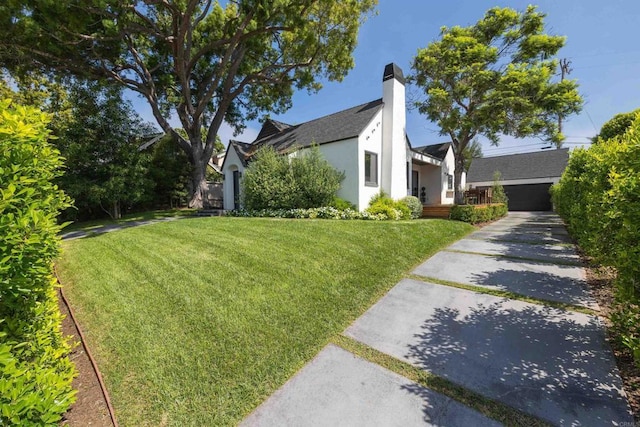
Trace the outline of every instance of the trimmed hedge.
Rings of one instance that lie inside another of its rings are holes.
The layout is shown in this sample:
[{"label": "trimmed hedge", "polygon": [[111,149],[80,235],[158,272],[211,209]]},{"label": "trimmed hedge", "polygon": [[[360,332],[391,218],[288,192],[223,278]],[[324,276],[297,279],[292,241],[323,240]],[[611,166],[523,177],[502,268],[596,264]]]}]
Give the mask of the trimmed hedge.
[{"label": "trimmed hedge", "polygon": [[598,262],[615,267],[617,271],[616,289],[618,304],[618,312],[612,319],[622,338],[622,342],[633,351],[636,364],[640,365],[640,254],[640,113],[624,135],[608,140],[601,140],[587,149],[576,149],[571,154],[568,165],[559,183],[552,187],[552,198],[557,211],[564,219],[572,236],[576,239],[581,248]]},{"label": "trimmed hedge", "polygon": [[47,128],[49,117],[36,109],[11,105],[10,100],[0,101],[0,425],[57,425],[75,398],[71,385],[76,370],[67,356],[69,348],[61,333],[61,316],[57,306],[53,261],[59,252],[57,216],[61,210],[69,206],[69,198],[51,182],[61,174],[62,160],[58,152],[48,141],[49,132]]},{"label": "trimmed hedge", "polygon": [[492,221],[500,218],[506,215],[508,211],[507,204],[491,204],[489,205],[454,205],[451,210],[451,219],[465,222],[473,224]]}]

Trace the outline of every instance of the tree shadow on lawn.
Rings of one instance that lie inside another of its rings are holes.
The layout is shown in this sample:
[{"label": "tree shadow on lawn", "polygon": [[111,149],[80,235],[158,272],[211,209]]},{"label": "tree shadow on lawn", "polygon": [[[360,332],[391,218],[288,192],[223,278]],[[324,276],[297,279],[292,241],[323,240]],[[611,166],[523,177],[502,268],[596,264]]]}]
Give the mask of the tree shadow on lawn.
[{"label": "tree shadow on lawn", "polygon": [[552,266],[526,261],[504,258],[500,258],[501,264],[529,264],[533,266],[539,265],[541,269],[550,267],[557,270],[558,275],[547,271],[533,271],[529,270],[501,268],[497,270],[481,272],[471,274],[471,283],[478,286],[502,290],[538,299],[576,305],[592,308],[598,308],[595,300],[590,296],[587,285],[584,279],[562,275],[563,271],[574,273],[578,267],[562,265]]},{"label": "tree shadow on lawn", "polygon": [[[480,304],[469,309],[440,308],[421,326],[421,333],[415,335],[417,343],[409,346],[406,358],[419,367],[488,397],[495,399],[557,425],[610,425],[615,422],[632,422],[626,399],[621,392],[621,382],[609,347],[605,340],[602,327],[595,317],[576,313],[568,313],[548,307],[537,307],[522,303],[503,300],[489,304]],[[402,388],[427,400],[424,390],[420,386],[408,385]],[[425,405],[424,414],[428,422],[432,409]]]}]

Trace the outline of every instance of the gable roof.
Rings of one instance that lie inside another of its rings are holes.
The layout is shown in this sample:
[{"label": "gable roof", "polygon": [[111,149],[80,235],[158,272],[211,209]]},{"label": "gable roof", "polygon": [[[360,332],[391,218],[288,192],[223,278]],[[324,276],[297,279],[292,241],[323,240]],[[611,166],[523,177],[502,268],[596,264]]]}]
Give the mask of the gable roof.
[{"label": "gable roof", "polygon": [[436,158],[442,161],[445,157],[451,145],[451,142],[445,142],[443,143],[435,144],[413,148],[413,150]]},{"label": "gable roof", "polygon": [[[251,144],[245,143],[239,141],[233,140],[229,140],[229,149],[234,149],[238,156],[243,166],[246,167],[247,165],[247,159],[251,150]],[[222,170],[226,161],[229,156],[225,155],[221,169]]]},{"label": "gable roof", "polygon": [[372,120],[375,115],[383,106],[382,98],[335,113],[296,125],[290,125],[270,119],[266,121],[257,138],[251,145],[246,154],[250,158],[258,149],[267,146],[271,146],[278,152],[283,152],[296,147],[307,147],[313,144],[323,144],[357,137]]},{"label": "gable roof", "polygon": [[493,181],[493,175],[496,170],[501,172],[503,180],[527,179],[553,177],[560,177],[565,169],[569,158],[569,148],[544,151],[474,159],[470,167],[467,177],[467,183]]},{"label": "gable roof", "polygon": [[271,119],[267,119],[263,125],[261,130],[256,139],[259,140],[276,134],[294,126],[288,124]]}]

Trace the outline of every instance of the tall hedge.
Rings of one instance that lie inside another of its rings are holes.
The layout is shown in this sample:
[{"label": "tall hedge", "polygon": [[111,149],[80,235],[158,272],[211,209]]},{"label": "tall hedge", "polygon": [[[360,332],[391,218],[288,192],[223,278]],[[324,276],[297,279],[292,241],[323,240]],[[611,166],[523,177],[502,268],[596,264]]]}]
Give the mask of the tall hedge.
[{"label": "tall hedge", "polygon": [[270,147],[264,148],[257,152],[254,159],[245,171],[242,180],[242,195],[244,208],[248,210],[315,208],[331,205],[344,177],[344,173],[339,172],[330,165],[322,156],[317,145],[307,149],[298,151],[297,155],[290,157],[276,153],[274,149]]},{"label": "tall hedge", "polygon": [[621,333],[623,341],[635,354],[636,360],[640,365],[640,314],[640,113],[625,133],[609,140],[603,140],[587,149],[578,149],[572,152],[567,168],[559,183],[552,188],[552,196],[557,211],[566,221],[570,232],[587,253],[603,264],[615,267],[618,273],[616,290],[619,303],[619,315],[613,318]]},{"label": "tall hedge", "polygon": [[59,251],[57,216],[60,211],[69,205],[69,198],[51,182],[61,174],[62,160],[58,152],[48,141],[49,133],[46,128],[50,117],[36,109],[11,105],[10,101],[0,100],[0,425],[56,425],[75,398],[70,384],[76,370],[68,358],[69,348],[61,334],[61,316],[57,307],[54,277],[52,273],[53,261]]}]

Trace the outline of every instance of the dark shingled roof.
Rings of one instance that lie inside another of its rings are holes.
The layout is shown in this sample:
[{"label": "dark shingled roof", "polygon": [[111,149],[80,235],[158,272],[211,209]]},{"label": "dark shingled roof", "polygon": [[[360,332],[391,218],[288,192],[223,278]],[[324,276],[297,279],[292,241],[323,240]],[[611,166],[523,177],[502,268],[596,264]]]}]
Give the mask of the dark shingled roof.
[{"label": "dark shingled roof", "polygon": [[503,180],[529,179],[551,177],[560,177],[567,166],[569,155],[569,149],[555,149],[551,150],[535,152],[483,158],[477,158],[472,161],[467,177],[467,183],[493,181],[493,175],[496,170],[501,172]]},{"label": "dark shingled roof", "polygon": [[442,161],[445,158],[451,144],[452,143],[448,142],[436,144],[430,145],[413,148],[414,151],[420,152],[428,155]]},{"label": "dark shingled roof", "polygon": [[278,152],[284,152],[297,147],[307,147],[313,144],[322,144],[357,137],[370,122],[383,105],[382,98],[374,101],[356,106],[348,109],[297,125],[289,125],[269,119],[265,123],[258,137],[250,146],[246,153],[247,156],[252,156],[260,147],[271,146]]},{"label": "dark shingled roof", "polygon": [[[253,150],[251,144],[246,143],[234,140],[230,140],[229,145],[234,148],[244,167],[248,166],[247,165],[247,160],[249,153]],[[228,156],[225,156],[225,159],[223,163],[222,167],[224,167],[224,162],[226,162]]]}]

